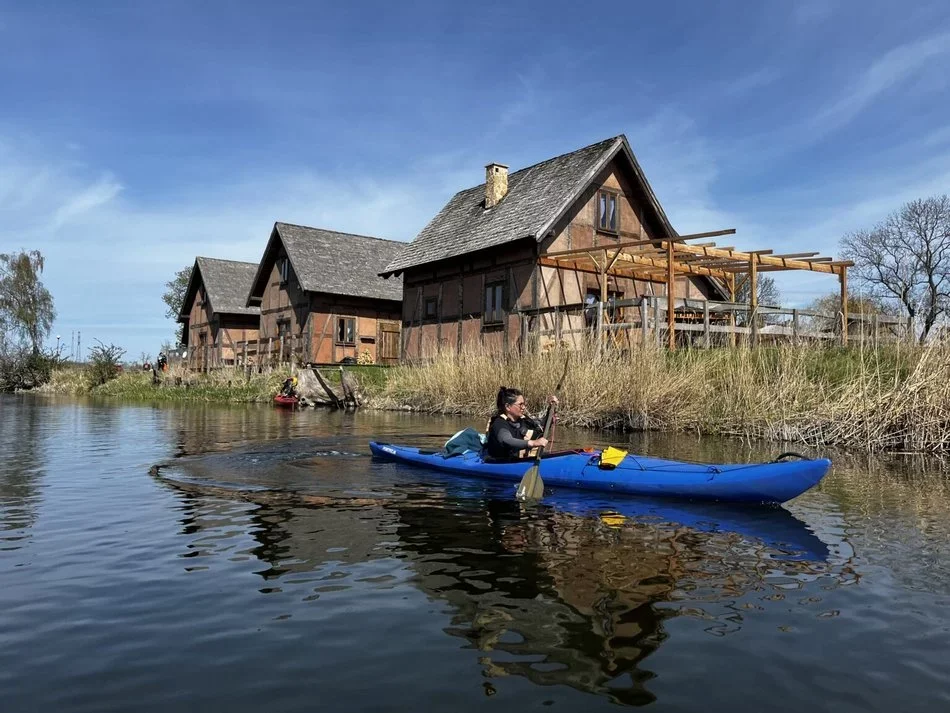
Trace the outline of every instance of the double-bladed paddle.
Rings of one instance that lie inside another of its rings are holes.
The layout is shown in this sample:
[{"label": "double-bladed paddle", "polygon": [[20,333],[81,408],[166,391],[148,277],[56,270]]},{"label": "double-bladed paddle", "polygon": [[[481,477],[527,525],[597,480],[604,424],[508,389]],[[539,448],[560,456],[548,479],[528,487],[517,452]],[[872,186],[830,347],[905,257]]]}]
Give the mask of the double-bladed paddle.
[{"label": "double-bladed paddle", "polygon": [[[530,499],[535,500],[540,499],[544,493],[544,485],[540,473],[539,467],[544,446],[539,446],[533,463],[523,476],[516,490],[516,497],[523,501]],[[542,437],[546,437],[555,419],[557,403],[551,403],[543,431]],[[569,352],[564,364],[564,370],[555,390],[555,396],[559,396],[567,371],[570,358]]]}]

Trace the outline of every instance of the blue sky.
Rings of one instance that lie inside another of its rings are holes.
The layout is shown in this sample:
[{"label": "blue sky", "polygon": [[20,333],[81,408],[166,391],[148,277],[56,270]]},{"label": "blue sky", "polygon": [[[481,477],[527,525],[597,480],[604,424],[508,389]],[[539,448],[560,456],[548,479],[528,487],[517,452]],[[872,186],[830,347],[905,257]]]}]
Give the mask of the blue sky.
[{"label": "blue sky", "polygon": [[[749,1],[745,2],[571,3],[78,2],[0,2],[0,252],[39,248],[48,259],[44,278],[59,312],[54,334],[123,345],[131,359],[157,350],[174,325],[163,317],[162,284],[198,254],[257,262],[275,219],[410,241],[456,190],[482,182],[486,162],[505,162],[514,169],[624,132],[674,225],[681,233],[736,227],[735,246],[835,254],[841,235],[872,224],[907,200],[950,190],[950,2]],[[780,274],[784,302],[799,305],[838,287],[828,276]]]}]

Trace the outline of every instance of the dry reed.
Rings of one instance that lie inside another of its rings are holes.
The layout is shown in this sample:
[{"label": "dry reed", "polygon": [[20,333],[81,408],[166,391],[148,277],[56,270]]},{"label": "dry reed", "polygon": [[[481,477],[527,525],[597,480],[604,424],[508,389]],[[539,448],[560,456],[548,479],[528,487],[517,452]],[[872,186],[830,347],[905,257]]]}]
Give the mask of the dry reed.
[{"label": "dry reed", "polygon": [[[572,351],[571,367],[562,389],[561,422],[569,425],[607,429],[683,431],[726,434],[818,445],[839,445],[877,451],[947,452],[950,448],[950,347],[899,345],[878,348],[802,347],[786,346],[706,350],[688,349],[673,352],[651,347],[622,352],[613,349]],[[395,368],[375,403],[380,406],[488,418],[499,385],[516,386],[526,392],[532,410],[541,411],[545,395],[552,391],[560,375],[567,352],[555,350],[502,357],[476,349],[457,355],[448,352],[425,364]]]}]

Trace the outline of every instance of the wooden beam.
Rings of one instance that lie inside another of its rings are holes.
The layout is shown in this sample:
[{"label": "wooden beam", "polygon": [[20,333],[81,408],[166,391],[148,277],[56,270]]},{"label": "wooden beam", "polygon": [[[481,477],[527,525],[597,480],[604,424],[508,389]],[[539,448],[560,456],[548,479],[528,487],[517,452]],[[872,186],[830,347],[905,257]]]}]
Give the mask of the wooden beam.
[{"label": "wooden beam", "polygon": [[800,253],[793,253],[774,255],[774,257],[786,259],[791,258],[807,258],[815,256],[819,254],[818,252],[804,252]]},{"label": "wooden beam", "polygon": [[[609,262],[604,269],[605,272],[609,272],[621,254],[621,250],[618,249],[615,253],[613,257]],[[605,258],[606,256],[606,250],[605,252]]]},{"label": "wooden beam", "polygon": [[[620,252],[616,262],[611,269],[611,274],[626,276],[628,271],[632,271],[637,274],[651,274],[656,273],[665,274],[668,268],[665,260],[659,260],[652,257],[645,257]],[[601,275],[601,270],[574,260],[569,261],[546,258],[539,258],[539,264],[564,270],[571,270],[588,274]],[[715,277],[726,279],[727,275],[726,271],[690,265],[685,263],[675,262],[674,267],[675,271],[680,273]],[[639,269],[640,267],[653,269]]]},{"label": "wooden beam", "polygon": [[675,247],[678,252],[724,258],[731,260],[746,260],[757,266],[775,266],[787,269],[807,270],[831,274],[835,274],[839,271],[832,266],[823,264],[813,260],[807,261],[779,258],[767,255],[745,252],[725,250],[718,248],[706,248],[695,246],[680,244]]},{"label": "wooden beam", "polygon": [[[688,240],[731,234],[736,233],[735,229],[725,229],[727,230],[714,231],[678,236],[672,239],[660,238],[645,239],[618,243],[606,246],[600,246],[601,248],[605,247],[609,249],[625,249],[629,247],[634,247],[654,244],[660,242],[670,241],[675,243],[679,243]],[[542,252],[541,257],[551,258],[556,257],[561,257],[586,252],[593,248],[577,248],[575,249],[543,253]]]}]

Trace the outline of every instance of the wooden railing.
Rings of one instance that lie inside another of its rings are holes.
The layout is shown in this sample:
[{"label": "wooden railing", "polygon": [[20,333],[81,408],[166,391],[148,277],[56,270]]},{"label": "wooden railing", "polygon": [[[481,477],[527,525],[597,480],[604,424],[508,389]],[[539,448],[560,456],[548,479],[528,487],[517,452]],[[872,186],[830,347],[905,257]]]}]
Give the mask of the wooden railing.
[{"label": "wooden railing", "polygon": [[[913,338],[912,320],[876,314],[848,313],[847,329],[842,329],[843,313],[830,314],[791,308],[758,306],[753,310],[749,304],[678,298],[674,302],[674,327],[678,344],[708,347],[717,346],[733,346],[744,343],[781,342],[797,344],[820,341],[860,341],[875,344],[880,342]],[[601,344],[667,344],[669,327],[666,296],[644,296],[635,299],[573,304],[518,310],[522,321],[522,336],[539,342],[550,341],[560,342],[575,340],[580,337],[590,338]]]},{"label": "wooden railing", "polygon": [[299,335],[287,335],[281,337],[256,340],[252,340],[223,343],[220,337],[212,344],[199,344],[189,348],[186,362],[189,368],[199,371],[207,371],[226,366],[267,367],[275,367],[305,364],[308,360],[306,337]]}]

